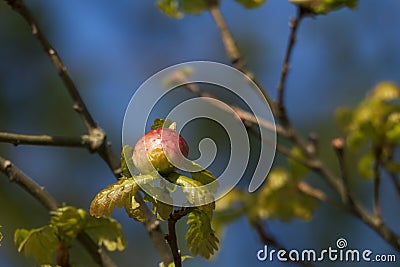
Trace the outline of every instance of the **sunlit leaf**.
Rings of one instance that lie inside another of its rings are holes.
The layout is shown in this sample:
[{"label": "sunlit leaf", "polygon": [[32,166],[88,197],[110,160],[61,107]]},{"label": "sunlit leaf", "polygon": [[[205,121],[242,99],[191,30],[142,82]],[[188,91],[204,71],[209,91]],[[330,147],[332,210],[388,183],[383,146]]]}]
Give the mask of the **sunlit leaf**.
[{"label": "sunlit leaf", "polygon": [[375,159],[373,153],[371,152],[367,152],[359,159],[357,167],[360,174],[365,178],[371,178],[374,176],[373,169]]},{"label": "sunlit leaf", "polygon": [[182,11],[189,14],[193,14],[195,15],[199,14],[208,9],[208,6],[207,1],[209,0],[181,0],[181,5]]},{"label": "sunlit leaf", "polygon": [[386,137],[386,141],[390,143],[396,143],[400,142],[400,112],[394,112],[396,113],[391,113],[388,117],[386,123],[386,133],[385,131]]},{"label": "sunlit leaf", "polygon": [[297,188],[297,184],[296,179],[293,179],[288,171],[282,168],[275,168],[270,173],[266,182],[258,193],[255,202],[251,207],[250,220],[261,218],[276,218],[284,221],[288,221],[297,218],[308,220],[312,218],[312,215],[316,205],[315,199],[300,192]]},{"label": "sunlit leaf", "polygon": [[62,207],[53,212],[51,217],[50,224],[55,227],[58,237],[62,239],[69,238],[74,238],[81,232],[84,227],[86,223],[87,217],[87,212],[84,210],[69,206],[65,206],[67,207]]},{"label": "sunlit leaf", "polygon": [[91,204],[90,209],[90,213],[91,215],[99,218],[103,215],[109,217],[115,208],[116,206],[120,207],[126,207],[128,202],[133,207],[140,205],[135,202],[133,197],[139,189],[139,185],[136,183],[141,183],[145,184],[158,179],[158,175],[155,171],[154,173],[143,175],[138,175],[129,179],[124,177],[115,183],[110,185],[104,189],[99,192],[95,197]]},{"label": "sunlit leaf", "polygon": [[132,175],[130,171],[128,166],[131,166],[132,169],[134,165],[132,158],[133,153],[133,149],[132,147],[128,145],[124,145],[121,155],[121,167],[124,177],[132,177]]},{"label": "sunlit leaf", "polygon": [[211,227],[211,223],[208,215],[200,210],[194,209],[188,216],[187,224],[190,226],[186,234],[186,236],[188,247],[194,255],[198,254],[207,259],[211,257],[218,249],[218,245],[219,241],[215,234],[214,230]]},{"label": "sunlit leaf", "polygon": [[153,213],[157,216],[158,219],[163,220],[168,220],[168,219],[170,215],[173,210],[173,206],[165,203],[161,201],[159,201],[159,199],[163,199],[168,201],[170,203],[174,202],[173,201],[171,196],[170,196],[168,191],[162,190],[164,189],[153,187],[151,196],[147,194],[145,196],[145,200],[151,202],[152,202],[153,206],[152,209]]},{"label": "sunlit leaf", "polygon": [[101,218],[97,218],[89,217],[87,223],[85,227],[85,231],[94,242],[99,246],[103,245],[107,250],[111,251],[120,250],[118,251],[124,250],[126,246],[126,242],[123,234],[121,225],[115,220],[111,218],[107,218],[103,217]]},{"label": "sunlit leaf", "polygon": [[48,225],[37,229],[28,230],[26,229],[16,229],[14,237],[14,241],[17,246],[19,252],[23,251],[25,255],[33,257],[37,262],[42,263],[48,263],[52,262],[52,255],[56,250],[58,246],[59,242],[57,237],[55,228]]},{"label": "sunlit leaf", "polygon": [[[212,186],[209,186],[209,190],[213,193],[216,193],[219,185],[218,184],[217,179],[211,172],[206,169],[202,169],[204,170],[196,172],[191,172],[191,178],[199,182],[203,185],[207,185],[211,183],[213,183]],[[192,165],[193,166],[197,168],[202,168],[201,166],[196,163],[192,161],[191,163]]]},{"label": "sunlit leaf", "polygon": [[182,18],[184,13],[179,10],[178,2],[175,0],[159,0],[157,3],[157,7],[164,13],[169,16],[175,18]]},{"label": "sunlit leaf", "polygon": [[173,122],[173,121],[169,119],[165,119],[157,118],[154,121],[152,127],[151,125],[151,130],[153,130],[163,128],[169,128]]},{"label": "sunlit leaf", "polygon": [[170,175],[169,174],[169,178],[178,185],[182,186],[182,190],[186,195],[189,202],[190,203],[197,206],[202,204],[209,203],[214,201],[214,198],[212,194],[208,189],[209,188],[202,187],[203,185],[202,183],[198,181],[183,175],[175,173],[174,173]]}]

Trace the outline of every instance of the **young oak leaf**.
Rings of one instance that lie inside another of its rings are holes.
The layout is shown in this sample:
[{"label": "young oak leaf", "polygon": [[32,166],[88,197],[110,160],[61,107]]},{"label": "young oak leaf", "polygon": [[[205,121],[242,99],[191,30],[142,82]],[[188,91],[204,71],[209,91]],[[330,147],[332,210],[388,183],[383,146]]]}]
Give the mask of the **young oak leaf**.
[{"label": "young oak leaf", "polygon": [[128,145],[124,145],[121,155],[121,169],[124,176],[125,177],[132,177],[132,175],[130,171],[128,166],[132,166],[131,167],[132,170],[134,165],[133,163],[132,158],[133,153],[133,149],[132,147]]},{"label": "young oak leaf", "polygon": [[122,229],[121,225],[115,220],[111,218],[107,218],[103,217],[101,218],[97,218],[89,217],[86,225],[84,229],[91,239],[99,246],[103,245],[109,251],[113,251],[117,250],[121,251],[125,249],[126,243]]},{"label": "young oak leaf", "polygon": [[42,263],[50,263],[52,260],[52,255],[56,250],[58,246],[59,242],[56,234],[56,230],[53,226],[47,225],[40,228],[30,230],[24,229],[16,229],[14,236],[14,242],[18,248],[18,252],[23,251],[26,256],[32,256],[37,262]]},{"label": "young oak leaf", "polygon": [[212,194],[208,189],[208,188],[203,187],[202,183],[186,176],[175,173],[171,175],[168,177],[178,185],[182,186],[182,191],[185,193],[189,203],[196,206],[203,205],[210,203],[214,201],[214,198]]},{"label": "young oak leaf", "polygon": [[312,197],[305,195],[298,190],[296,180],[291,177],[289,171],[283,168],[275,168],[269,173],[267,181],[256,195],[255,203],[251,206],[250,219],[265,218],[276,218],[284,221],[288,221],[297,218],[305,220],[310,220],[317,203]]},{"label": "young oak leaf", "polygon": [[154,173],[144,175],[140,175],[130,178],[123,177],[115,183],[110,185],[104,189],[99,192],[95,197],[91,204],[90,209],[90,214],[95,217],[99,218],[103,215],[109,217],[117,205],[119,208],[126,207],[129,202],[132,207],[140,206],[136,202],[133,197],[139,189],[139,184],[146,183],[153,181],[158,178],[158,175]]},{"label": "young oak leaf", "polygon": [[219,240],[216,236],[214,231],[211,226],[211,222],[209,216],[204,212],[198,209],[194,209],[188,216],[187,223],[190,226],[186,234],[187,243],[188,247],[194,255],[198,254],[207,259],[209,259],[218,249]]},{"label": "young oak leaf", "polygon": [[50,224],[55,227],[57,236],[63,240],[66,238],[70,238],[72,239],[76,237],[83,229],[87,221],[87,213],[85,210],[76,208],[71,206],[67,206],[56,209],[58,210],[51,213],[51,217]]},{"label": "young oak leaf", "polygon": [[145,196],[144,200],[152,203],[153,205],[152,210],[155,215],[156,215],[158,219],[163,220],[168,220],[168,219],[170,215],[173,210],[173,206],[157,200],[160,199],[166,200],[170,203],[174,202],[173,201],[172,197],[169,195],[168,191],[166,191],[162,189],[157,187],[153,187],[151,191],[151,196],[147,194]]},{"label": "young oak leaf", "polygon": [[[211,172],[206,169],[203,169],[203,170],[196,172],[191,172],[191,178],[199,182],[203,185],[206,185],[211,184],[209,187],[209,188],[212,193],[216,193],[219,185],[217,181],[217,179]],[[201,168],[202,167],[198,164],[192,161],[190,163],[192,166],[197,168]]]}]

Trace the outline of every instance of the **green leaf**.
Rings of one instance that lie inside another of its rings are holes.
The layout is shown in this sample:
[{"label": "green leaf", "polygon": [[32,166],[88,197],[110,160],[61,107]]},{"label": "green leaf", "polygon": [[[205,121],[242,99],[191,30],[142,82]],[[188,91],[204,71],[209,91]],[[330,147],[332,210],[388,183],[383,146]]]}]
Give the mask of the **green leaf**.
[{"label": "green leaf", "polygon": [[127,199],[127,201],[124,206],[125,210],[130,218],[132,218],[137,221],[141,222],[145,222],[146,221],[146,217],[145,217],[143,212],[140,208],[140,204],[135,200],[135,195],[130,195]]},{"label": "green leaf", "polygon": [[120,208],[125,206],[127,202],[131,200],[130,197],[135,194],[139,190],[139,186],[135,182],[134,178],[128,178],[124,177],[115,183],[110,185],[104,189],[99,192],[95,197],[91,204],[90,209],[90,214],[95,217],[99,218],[103,215],[109,217],[117,205]]},{"label": "green leaf", "polygon": [[186,236],[188,247],[194,255],[198,254],[207,259],[211,257],[218,249],[218,245],[219,241],[215,234],[214,230],[211,228],[211,224],[210,219],[207,214],[202,211],[198,209],[194,209],[188,216],[187,223],[189,226]]},{"label": "green leaf", "polygon": [[[302,164],[295,160],[291,158],[288,159],[289,163],[290,171],[291,176],[295,179],[299,179],[301,178],[309,172],[309,168],[308,168]],[[291,151],[293,155],[298,156],[296,157],[304,158],[304,154],[302,152],[298,147],[294,147]]]},{"label": "green leaf", "polygon": [[266,182],[256,196],[256,200],[250,205],[249,219],[252,220],[260,218],[264,219],[267,218],[276,218],[284,221],[288,221],[297,218],[307,220],[311,219],[316,205],[315,199],[300,192],[297,187],[297,181],[291,177],[289,172],[285,169],[281,168],[275,168],[270,173]]},{"label": "green leaf", "polygon": [[178,7],[178,2],[175,0],[159,0],[157,3],[157,7],[164,13],[169,16],[173,18],[182,18],[183,16],[183,12],[180,11]]},{"label": "green leaf", "polygon": [[95,217],[99,218],[103,215],[109,217],[117,205],[119,208],[124,207],[128,209],[128,210],[137,208],[139,205],[135,200],[133,196],[136,194],[139,189],[139,185],[137,183],[141,184],[145,184],[151,182],[155,180],[159,177],[157,172],[153,172],[145,175],[139,175],[129,178],[124,177],[115,183],[110,185],[104,189],[99,192],[95,197],[91,204],[90,209],[90,214]]},{"label": "green leaf", "polygon": [[266,2],[266,0],[236,0],[236,2],[240,3],[242,5],[246,8],[256,8],[260,6]]},{"label": "green leaf", "polygon": [[52,255],[56,250],[59,243],[54,227],[48,225],[37,229],[28,230],[26,229],[17,229],[14,236],[14,241],[18,248],[18,252],[23,251],[26,256],[32,256],[37,262],[42,263],[48,263],[52,262]]},{"label": "green leaf", "polygon": [[88,221],[84,229],[91,239],[99,246],[103,246],[109,251],[113,251],[117,250],[121,251],[125,249],[126,245],[125,237],[124,236],[121,225],[115,220],[111,218],[107,218],[103,217],[101,218],[97,218],[89,217]]},{"label": "green leaf", "polygon": [[73,239],[81,232],[85,225],[87,220],[87,212],[84,210],[69,206],[65,206],[67,207],[62,207],[53,212],[51,217],[50,224],[56,228],[57,236],[63,240],[66,239]]},{"label": "green leaf", "polygon": [[208,5],[207,1],[209,0],[181,0],[181,8],[184,13],[188,13],[190,14],[197,15],[208,9]]},{"label": "green leaf", "polygon": [[386,130],[385,135],[386,133],[386,138],[387,142],[395,144],[396,143],[400,142],[400,113],[398,112],[394,112],[389,115],[386,122]]},{"label": "green leaf", "polygon": [[325,14],[338,9],[345,7],[354,8],[357,6],[358,2],[357,0],[289,0],[289,2],[293,3],[308,9],[312,12],[316,14]]},{"label": "green leaf", "polygon": [[359,160],[357,166],[359,173],[365,178],[373,178],[374,174],[373,172],[373,168],[375,160],[375,158],[372,152],[366,152]]},{"label": "green leaf", "polygon": [[173,173],[168,176],[170,180],[178,185],[182,186],[182,190],[186,195],[187,198],[189,202],[190,203],[196,206],[202,205],[206,203],[210,203],[214,201],[214,198],[211,192],[206,188],[202,187],[203,185],[202,183],[186,176],[177,173]]},{"label": "green leaf", "polygon": [[346,140],[347,145],[352,151],[358,150],[364,145],[366,140],[366,136],[359,130],[355,130],[357,131],[350,132],[347,137]]},{"label": "green leaf", "polygon": [[[206,169],[201,170],[203,171],[195,172],[191,172],[191,178],[199,182],[203,185],[206,185],[211,183],[215,181],[217,181],[217,179],[211,172]],[[218,182],[215,182],[212,187],[211,185],[209,188],[212,193],[216,193],[219,185]],[[191,165],[195,166],[197,168],[202,168],[200,165],[192,161],[191,160]]]},{"label": "green leaf", "polygon": [[131,174],[128,166],[131,166],[132,169],[134,165],[132,158],[133,153],[133,149],[132,147],[128,145],[124,145],[121,155],[121,167],[124,177],[132,177],[132,174]]},{"label": "green leaf", "polygon": [[169,128],[173,122],[173,121],[169,119],[165,119],[157,118],[154,121],[152,127],[151,125],[151,130],[153,130],[163,128]]},{"label": "green leaf", "polygon": [[162,189],[157,187],[153,187],[151,196],[147,194],[146,194],[144,199],[147,201],[152,202],[153,206],[152,209],[153,213],[157,216],[158,219],[163,220],[168,220],[168,219],[170,215],[173,210],[173,206],[157,200],[160,199],[165,199],[170,203],[174,202],[173,201],[168,192]]}]

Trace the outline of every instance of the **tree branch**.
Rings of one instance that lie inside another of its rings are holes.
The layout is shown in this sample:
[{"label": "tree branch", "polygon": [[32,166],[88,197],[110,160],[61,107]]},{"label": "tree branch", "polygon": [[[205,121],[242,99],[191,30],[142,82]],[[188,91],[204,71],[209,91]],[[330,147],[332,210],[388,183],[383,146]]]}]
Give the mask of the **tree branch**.
[{"label": "tree branch", "polygon": [[[92,146],[93,151],[97,152],[106,163],[112,171],[115,177],[119,178],[121,174],[120,162],[111,149],[111,145],[107,140],[105,132],[97,125],[81,97],[78,90],[61,59],[44,34],[26,6],[24,4],[22,0],[3,0],[11,6],[11,8],[22,16],[31,28],[33,34],[38,40],[51,60],[58,73],[74,102],[73,107],[78,113],[85,126],[88,131],[90,136],[96,139],[98,141]],[[165,242],[163,234],[160,227],[147,227],[150,225],[155,225],[160,223],[154,219],[154,217],[145,203],[141,208],[146,216],[148,222],[144,224],[162,259],[162,260],[166,266],[172,261],[172,256],[169,250],[168,246]],[[142,200],[142,196],[139,193],[134,197],[138,200]]]},{"label": "tree branch", "polygon": [[167,240],[172,252],[174,260],[175,267],[182,267],[181,253],[178,247],[176,232],[175,228],[176,222],[171,216],[168,220],[168,229],[169,231],[167,237],[166,235],[166,240]]},{"label": "tree branch", "polygon": [[[0,172],[2,172],[8,177],[10,182],[13,182],[17,184],[26,191],[44,206],[47,210],[51,211],[55,211],[57,209],[58,205],[56,201],[45,189],[45,188],[39,185],[10,162],[10,161],[0,157]],[[78,237],[79,242],[85,247],[96,263],[104,267],[115,267],[115,264],[105,251],[98,247],[85,233],[81,233]]]},{"label": "tree branch", "polygon": [[294,45],[296,42],[296,36],[299,25],[305,14],[302,9],[298,7],[298,13],[296,17],[292,19],[289,25],[291,30],[290,33],[287,47],[285,55],[280,78],[279,83],[277,89],[278,89],[277,106],[279,112],[278,114],[280,119],[284,121],[288,120],[284,101],[284,97],[286,85],[287,77],[289,70],[290,66],[290,62],[293,50]]},{"label": "tree branch", "polygon": [[246,67],[246,65],[233,37],[217,4],[213,4],[209,9],[213,19],[218,28],[227,54],[229,58],[232,65],[237,69],[245,74],[260,90],[260,91],[271,108],[273,112],[275,108],[274,103],[269,95],[260,83],[255,77],[253,73]]},{"label": "tree branch", "polygon": [[11,6],[11,8],[22,16],[28,24],[30,26],[32,34],[37,38],[40,43],[56,69],[60,77],[64,83],[66,87],[74,102],[73,107],[76,112],[78,112],[88,131],[91,132],[92,129],[97,128],[97,124],[93,119],[82,99],[66,67],[61,59],[44,34],[36,21],[33,17],[31,13],[25,5],[22,0],[5,0],[5,2]]},{"label": "tree branch", "polygon": [[93,143],[92,139],[89,135],[75,136],[71,137],[61,136],[39,135],[29,135],[12,133],[4,132],[0,132],[0,142],[9,143],[16,145],[31,145],[50,146],[73,147],[84,147],[91,148]]}]

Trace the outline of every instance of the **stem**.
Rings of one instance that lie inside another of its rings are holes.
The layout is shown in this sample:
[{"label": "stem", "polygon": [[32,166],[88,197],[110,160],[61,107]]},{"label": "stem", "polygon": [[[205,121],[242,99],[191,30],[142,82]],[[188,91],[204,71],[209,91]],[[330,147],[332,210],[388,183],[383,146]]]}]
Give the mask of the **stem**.
[{"label": "stem", "polygon": [[57,265],[64,267],[71,267],[70,263],[69,262],[69,248],[65,246],[62,242],[60,242],[57,251]]},{"label": "stem", "polygon": [[168,219],[168,228],[169,232],[166,238],[171,249],[173,256],[175,267],[182,267],[181,257],[177,242],[176,230],[175,229],[176,222],[172,217]]},{"label": "stem", "polygon": [[284,97],[286,85],[287,77],[289,70],[291,57],[293,53],[293,49],[296,42],[296,38],[297,32],[299,25],[305,14],[301,8],[297,8],[298,13],[296,17],[292,19],[289,25],[291,30],[290,33],[287,47],[285,55],[280,78],[279,83],[277,89],[278,89],[277,106],[279,112],[279,116],[281,120],[286,121],[288,120],[284,101]]},{"label": "stem", "polygon": [[340,172],[341,172],[341,176],[343,188],[342,200],[345,204],[352,200],[352,196],[350,192],[349,185],[348,177],[347,173],[347,169],[345,165],[344,154],[344,142],[343,138],[336,138],[332,140],[332,146],[334,149],[336,153],[338,159]]}]

